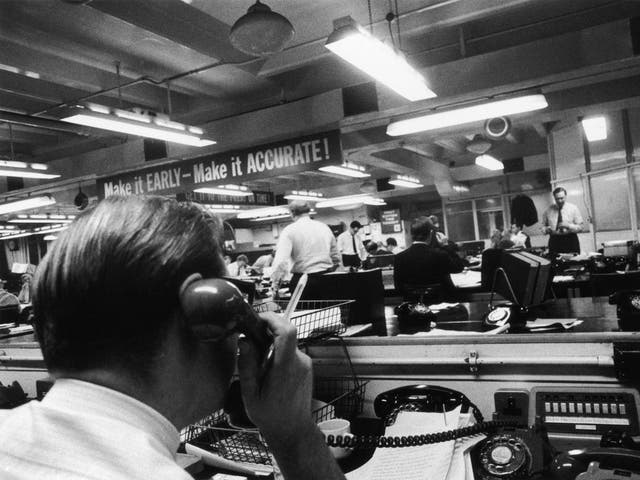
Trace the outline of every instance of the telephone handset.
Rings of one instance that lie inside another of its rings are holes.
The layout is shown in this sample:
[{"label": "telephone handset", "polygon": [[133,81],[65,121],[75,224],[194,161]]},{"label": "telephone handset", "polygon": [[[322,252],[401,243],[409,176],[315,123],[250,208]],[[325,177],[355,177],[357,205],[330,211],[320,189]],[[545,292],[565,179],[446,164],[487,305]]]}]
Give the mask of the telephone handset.
[{"label": "telephone handset", "polygon": [[[228,280],[221,278],[200,279],[187,284],[180,294],[180,303],[184,314],[191,329],[201,342],[215,342],[220,341],[234,333],[242,333],[256,346],[261,355],[261,377],[265,376],[273,357],[273,337],[269,330],[265,321],[261,320],[236,286]],[[247,416],[242,400],[239,384],[237,381],[231,384],[224,407],[231,424],[249,428],[254,426]]]},{"label": "telephone handset", "polygon": [[550,470],[553,479],[557,480],[592,479],[604,478],[611,479],[624,479],[634,478],[632,472],[640,473],[640,452],[633,450],[621,448],[588,448],[590,449],[573,450],[558,456],[553,460]]},{"label": "telephone handset", "polygon": [[475,405],[462,393],[444,387],[425,385],[411,385],[397,388],[380,394],[374,401],[374,409],[377,415],[384,418],[385,422],[388,426],[393,424],[398,414],[403,411],[418,411],[444,413],[461,406],[461,413],[468,413],[471,408],[475,419],[478,423],[467,427],[430,434],[391,437],[391,436],[356,435],[335,437],[331,435],[327,435],[327,445],[334,447],[367,448],[372,447],[400,447],[424,445],[448,441],[515,424],[511,421],[498,421],[484,422],[482,415]]},{"label": "telephone handset", "polygon": [[477,422],[482,422],[483,418],[476,406],[463,394],[454,390],[439,386],[423,385],[414,385],[401,387],[379,394],[374,401],[374,410],[377,416],[386,419],[387,424],[392,424],[399,411],[405,410],[429,412],[437,412],[450,411],[461,405],[461,413],[468,413],[469,408],[473,408],[473,413]]}]

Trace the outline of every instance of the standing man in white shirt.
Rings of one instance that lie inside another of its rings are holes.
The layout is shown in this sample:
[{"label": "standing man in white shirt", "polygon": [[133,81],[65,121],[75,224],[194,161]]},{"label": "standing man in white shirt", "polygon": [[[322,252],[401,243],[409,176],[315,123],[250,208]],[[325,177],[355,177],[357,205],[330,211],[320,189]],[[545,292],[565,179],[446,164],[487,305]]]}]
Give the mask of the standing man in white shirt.
[{"label": "standing man in white shirt", "polygon": [[562,187],[558,187],[552,191],[555,203],[550,206],[543,214],[542,222],[543,224],[543,233],[550,235],[548,246],[550,255],[554,256],[559,253],[580,253],[580,246],[577,234],[583,230],[583,220],[580,212],[577,206],[566,201],[567,191]]},{"label": "standing man in white shirt", "polygon": [[221,253],[221,222],[199,206],[159,197],[112,196],[82,213],[54,243],[38,267],[34,281],[33,303],[36,329],[45,364],[56,382],[41,402],[33,401],[12,410],[0,410],[0,479],[15,480],[147,480],[192,480],[191,476],[176,463],[176,451],[180,442],[179,431],[222,407],[237,362],[243,399],[250,419],[258,426],[286,479],[344,479],[310,413],[312,385],[311,360],[297,349],[295,328],[276,314],[261,315],[274,338],[273,363],[263,378],[259,367],[261,358],[252,342],[239,336],[224,312],[212,312],[211,318],[188,318],[183,295],[186,288],[199,279],[223,277],[225,268]]},{"label": "standing man in white shirt", "polygon": [[359,236],[358,233],[362,226],[356,219],[350,223],[349,229],[339,235],[337,240],[338,250],[342,256],[342,262],[345,267],[360,267],[361,263],[367,258],[367,253],[362,241]]},{"label": "standing man in white shirt", "polygon": [[305,201],[294,201],[289,204],[289,209],[293,218],[294,222],[283,229],[280,235],[273,264],[272,282],[274,291],[277,292],[280,284],[286,274],[289,263],[291,263],[292,278],[290,282],[290,289],[292,293],[302,274],[322,274],[334,271],[340,263],[335,237],[328,226],[321,222],[311,219],[309,213],[311,209],[310,204]]}]

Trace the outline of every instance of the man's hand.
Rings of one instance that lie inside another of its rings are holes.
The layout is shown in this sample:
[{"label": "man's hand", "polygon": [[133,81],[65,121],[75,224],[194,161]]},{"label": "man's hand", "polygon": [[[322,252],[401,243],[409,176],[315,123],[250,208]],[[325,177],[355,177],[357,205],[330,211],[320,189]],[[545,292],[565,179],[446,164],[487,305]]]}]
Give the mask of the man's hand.
[{"label": "man's hand", "polygon": [[312,366],[311,359],[297,349],[296,328],[279,315],[268,311],[260,316],[268,325],[274,337],[274,360],[269,370],[261,381],[259,367],[260,356],[251,342],[245,338],[239,339],[239,351],[238,366],[243,399],[250,419],[257,425],[274,455],[281,470],[287,479],[326,480],[343,480],[344,476],[326,445],[323,434],[319,430],[311,415],[312,377]]},{"label": "man's hand", "polygon": [[303,427],[315,426],[311,416],[312,370],[311,359],[297,349],[296,329],[292,324],[284,321],[281,316],[272,312],[268,312],[260,316],[267,322],[274,337],[275,352],[272,365],[260,383],[259,361],[260,357],[253,344],[246,338],[239,340],[240,354],[238,364],[243,398],[250,418],[267,438],[291,435],[294,431],[292,425]]}]

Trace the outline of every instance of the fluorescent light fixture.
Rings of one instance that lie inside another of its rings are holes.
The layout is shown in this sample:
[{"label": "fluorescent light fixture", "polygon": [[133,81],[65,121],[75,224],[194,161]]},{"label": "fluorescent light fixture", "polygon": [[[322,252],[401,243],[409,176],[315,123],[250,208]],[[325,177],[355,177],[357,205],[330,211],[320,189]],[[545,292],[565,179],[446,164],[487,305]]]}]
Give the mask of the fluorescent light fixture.
[{"label": "fluorescent light fixture", "polygon": [[123,110],[115,109],[95,104],[87,104],[74,107],[62,120],[71,123],[133,135],[151,138],[198,147],[202,147],[215,144],[215,141],[204,139],[193,133],[193,127],[177,123],[166,119],[153,117]]},{"label": "fluorescent light fixture", "polygon": [[504,169],[504,164],[499,160],[490,155],[485,154],[477,156],[475,160],[475,164],[484,168],[495,171]]},{"label": "fluorescent light fixture", "polygon": [[45,235],[43,238],[44,241],[52,241],[57,240],[58,237],[57,236],[52,234],[47,234],[49,235]]},{"label": "fluorescent light fixture", "polygon": [[419,188],[424,186],[417,178],[406,176],[399,175],[394,179],[390,180],[389,183],[398,186],[408,188]]},{"label": "fluorescent light fixture", "polygon": [[457,109],[433,113],[414,118],[392,122],[387,127],[387,134],[391,136],[405,135],[414,133],[470,123],[496,117],[529,112],[546,108],[548,104],[544,95],[540,94],[530,95],[485,103]]},{"label": "fluorescent light fixture", "polygon": [[423,76],[411,66],[407,62],[403,55],[390,46],[377,39],[349,17],[344,17],[334,21],[334,31],[329,37],[325,45],[328,49],[356,67],[404,97],[411,101],[421,100],[437,96],[427,85]]},{"label": "fluorescent light fixture", "polygon": [[204,205],[207,210],[213,213],[231,213],[236,214],[240,209],[240,205]]},{"label": "fluorescent light fixture", "polygon": [[459,193],[465,193],[470,191],[470,190],[467,186],[460,184],[454,184],[452,187],[454,191],[455,191]]},{"label": "fluorescent light fixture", "polygon": [[41,171],[47,170],[47,166],[43,164],[28,164],[24,162],[0,160],[0,176],[47,179],[56,178],[60,177],[60,174],[44,173]]},{"label": "fluorescent light fixture", "polygon": [[34,234],[50,233],[62,231],[67,229],[69,225],[58,224],[56,225],[51,225],[40,227],[35,228],[32,230]]},{"label": "fluorescent light fixture", "polygon": [[274,216],[281,215],[288,215],[290,214],[289,210],[287,206],[273,206],[269,207],[247,210],[240,212],[237,216],[238,219],[249,219],[253,218]]},{"label": "fluorescent light fixture", "polygon": [[351,205],[361,203],[365,203],[371,205],[380,205],[385,204],[383,200],[375,198],[368,194],[357,194],[351,195],[331,198],[321,201],[316,204],[316,208],[326,208],[338,206]]},{"label": "fluorescent light fixture", "polygon": [[8,233],[0,234],[0,240],[4,240],[23,237],[30,236],[34,233],[30,230],[17,230],[19,231]]},{"label": "fluorescent light fixture", "polygon": [[23,223],[32,224],[37,223],[44,224],[49,223],[66,224],[70,223],[75,219],[75,215],[42,214],[36,214],[28,215],[24,214],[20,214],[15,217],[8,220],[9,223]]},{"label": "fluorescent light fixture", "polygon": [[279,215],[276,215],[261,217],[251,219],[252,222],[265,221],[281,219],[287,218],[291,218],[291,214],[283,214]]},{"label": "fluorescent light fixture", "polygon": [[50,195],[44,195],[36,197],[31,197],[20,200],[0,204],[0,215],[41,207],[51,205],[56,203],[55,199]]},{"label": "fluorescent light fixture", "polygon": [[293,190],[292,192],[284,196],[285,199],[290,200],[299,200],[320,201],[325,196],[321,193],[312,191],[304,190]]},{"label": "fluorescent light fixture", "polygon": [[604,140],[607,138],[607,124],[605,116],[599,116],[597,117],[586,118],[581,121],[586,137],[589,142],[592,142]]},{"label": "fluorescent light fixture", "polygon": [[332,165],[318,168],[319,170],[324,172],[336,174],[338,175],[356,178],[365,178],[371,176],[364,167],[347,162],[345,162],[341,165]]},{"label": "fluorescent light fixture", "polygon": [[222,195],[244,197],[253,195],[252,191],[248,189],[248,187],[240,185],[221,185],[214,187],[205,187],[199,188],[194,190],[194,192],[201,193]]}]

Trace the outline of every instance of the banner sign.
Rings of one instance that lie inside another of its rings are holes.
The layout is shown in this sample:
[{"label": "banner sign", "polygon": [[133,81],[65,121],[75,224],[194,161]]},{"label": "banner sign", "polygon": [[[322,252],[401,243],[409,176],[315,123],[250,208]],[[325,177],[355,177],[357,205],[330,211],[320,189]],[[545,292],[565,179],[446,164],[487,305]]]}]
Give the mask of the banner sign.
[{"label": "banner sign", "polygon": [[254,191],[251,196],[236,197],[225,195],[209,194],[197,192],[188,192],[178,193],[175,198],[179,201],[186,201],[199,203],[207,205],[224,205],[228,204],[254,206],[274,206],[274,196],[273,192],[263,191]]},{"label": "banner sign", "polygon": [[400,209],[394,209],[392,210],[385,210],[381,211],[381,233],[384,234],[397,233],[402,232],[402,224],[400,218]]},{"label": "banner sign", "polygon": [[314,170],[326,165],[343,163],[339,129],[330,131],[244,149],[203,156],[167,165],[152,166],[133,171],[98,179],[97,183],[99,199],[114,195],[151,194],[166,194],[189,191],[199,187],[228,184],[238,184],[251,179],[275,177],[303,171]]}]

